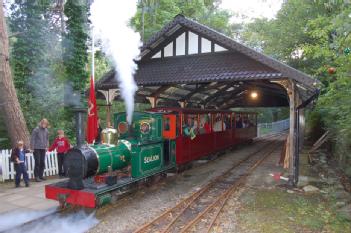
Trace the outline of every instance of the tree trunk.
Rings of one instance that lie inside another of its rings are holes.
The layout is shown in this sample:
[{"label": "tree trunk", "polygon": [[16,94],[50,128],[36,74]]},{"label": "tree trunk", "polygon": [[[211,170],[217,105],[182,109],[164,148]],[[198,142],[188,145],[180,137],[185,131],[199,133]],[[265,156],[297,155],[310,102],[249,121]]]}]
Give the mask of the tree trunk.
[{"label": "tree trunk", "polygon": [[25,145],[29,146],[29,132],[19,103],[14,84],[12,79],[10,66],[9,61],[9,46],[8,37],[5,18],[3,8],[3,0],[0,0],[0,107],[2,112],[3,112],[7,130],[9,136],[13,147],[19,139],[24,140]]}]

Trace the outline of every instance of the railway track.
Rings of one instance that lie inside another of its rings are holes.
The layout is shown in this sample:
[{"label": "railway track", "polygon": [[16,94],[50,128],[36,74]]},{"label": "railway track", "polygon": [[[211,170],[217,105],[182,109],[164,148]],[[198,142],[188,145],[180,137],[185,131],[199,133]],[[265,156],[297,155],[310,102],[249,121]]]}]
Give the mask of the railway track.
[{"label": "railway track", "polygon": [[278,142],[272,143],[269,139],[277,138],[281,135],[275,135],[264,139],[268,143],[263,143],[264,145],[259,147],[259,149],[250,154],[227,170],[221,175],[214,179],[202,188],[181,201],[173,207],[167,210],[151,221],[138,228],[134,233],[157,232],[192,232],[201,229],[201,232],[210,232],[214,225],[220,213],[231,195],[243,184],[245,180],[255,169],[258,166],[282,144],[282,142]]},{"label": "railway track", "polygon": [[[190,231],[193,227],[198,225],[198,223],[202,223],[201,219],[209,219],[211,216],[211,223],[206,227],[210,230],[215,222],[215,221],[230,195],[235,191],[239,183],[249,175],[249,173],[242,175],[232,174],[233,170],[241,166],[240,170],[243,174],[245,169],[252,170],[258,166],[269,154],[265,155],[262,159],[259,160],[250,168],[250,161],[254,156],[259,154],[271,143],[269,139],[279,137],[279,135],[270,135],[260,139],[262,146],[259,143],[259,148],[235,165],[213,180],[208,184],[187,198],[183,200],[174,207],[168,210],[151,222],[144,225],[134,232],[185,232]],[[41,222],[49,220],[51,218],[59,217],[70,212],[68,209],[58,209],[48,214],[40,217],[23,223],[12,228],[9,232],[21,232]],[[206,195],[209,200],[205,201],[203,200]],[[193,211],[194,204],[198,206]],[[196,216],[195,218],[191,218],[191,216]],[[6,232],[6,230],[0,232]]]}]

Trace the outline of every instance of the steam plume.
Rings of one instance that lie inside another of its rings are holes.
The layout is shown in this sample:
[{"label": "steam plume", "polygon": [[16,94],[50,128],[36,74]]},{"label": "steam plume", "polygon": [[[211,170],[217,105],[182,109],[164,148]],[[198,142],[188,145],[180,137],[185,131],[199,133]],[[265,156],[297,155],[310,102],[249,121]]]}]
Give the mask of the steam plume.
[{"label": "steam plume", "polygon": [[133,111],[134,111],[134,96],[137,89],[133,76],[137,68],[134,60],[139,54],[140,38],[139,34],[133,31],[128,25],[130,18],[136,13],[137,1],[135,0],[122,1],[118,0],[95,0],[91,7],[91,20],[94,30],[95,37],[101,40],[104,52],[113,60],[118,75],[116,75],[118,80],[121,94],[126,106],[127,118],[128,123],[131,124]]}]

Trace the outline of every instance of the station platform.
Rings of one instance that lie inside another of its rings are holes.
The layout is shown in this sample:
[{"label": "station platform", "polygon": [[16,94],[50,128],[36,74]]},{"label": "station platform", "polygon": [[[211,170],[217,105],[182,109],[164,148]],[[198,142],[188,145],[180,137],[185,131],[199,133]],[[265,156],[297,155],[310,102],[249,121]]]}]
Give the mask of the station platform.
[{"label": "station platform", "polygon": [[14,182],[0,183],[0,219],[2,214],[14,211],[25,211],[42,210],[46,210],[54,208],[58,206],[58,204],[56,201],[45,199],[45,185],[56,182],[63,179],[59,179],[56,177],[52,177],[54,178],[49,178],[45,181],[39,182],[30,182],[30,187],[25,187],[23,181],[21,183],[21,187],[17,188],[14,188]]}]

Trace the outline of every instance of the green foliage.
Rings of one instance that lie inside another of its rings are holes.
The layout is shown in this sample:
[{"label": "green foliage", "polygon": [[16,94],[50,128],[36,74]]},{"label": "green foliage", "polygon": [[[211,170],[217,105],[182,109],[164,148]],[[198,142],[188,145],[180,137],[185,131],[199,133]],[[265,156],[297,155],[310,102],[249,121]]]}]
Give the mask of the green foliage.
[{"label": "green foliage", "polygon": [[335,150],[341,165],[349,165],[351,161],[350,155],[351,143],[351,81],[349,75],[348,77],[339,77],[336,82],[331,83],[325,92],[325,95],[321,96],[317,106],[317,111],[321,114],[323,122],[325,126],[330,132],[333,137],[332,138],[334,142]]},{"label": "green foliage", "polygon": [[306,116],[306,120],[308,123],[306,127],[306,133],[308,137],[308,141],[312,142],[316,142],[324,133],[324,127],[321,114],[317,111],[313,110],[309,110],[305,111]]},{"label": "green foliage", "polygon": [[144,11],[144,41],[146,41],[155,33],[161,29],[164,25],[173,20],[176,15],[180,14],[196,20],[229,36],[234,36],[235,28],[239,25],[234,25],[230,23],[231,12],[226,10],[220,9],[219,5],[221,1],[217,0],[152,0],[142,0],[139,4],[137,13],[130,22],[136,29],[136,30],[142,34],[143,28],[143,23],[142,16]]},{"label": "green foliage", "polygon": [[63,62],[65,69],[66,80],[69,80],[73,85],[73,90],[83,92],[89,79],[86,67],[88,60],[87,48],[88,32],[89,28],[88,21],[88,8],[87,1],[68,0],[65,4],[64,12],[67,18],[66,25],[66,32],[64,36],[63,44],[64,52],[63,58]]}]

